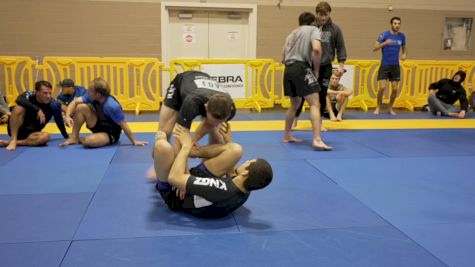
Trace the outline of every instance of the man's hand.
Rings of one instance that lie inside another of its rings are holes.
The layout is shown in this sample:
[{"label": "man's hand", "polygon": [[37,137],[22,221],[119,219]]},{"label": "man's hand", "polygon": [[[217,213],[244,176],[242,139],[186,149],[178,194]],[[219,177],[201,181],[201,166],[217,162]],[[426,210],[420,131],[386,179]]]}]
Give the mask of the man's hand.
[{"label": "man's hand", "polygon": [[135,146],[144,146],[148,144],[148,142],[144,141],[136,141],[132,144]]},{"label": "man's hand", "polygon": [[65,116],[64,118],[64,122],[67,127],[71,127],[75,124],[74,123],[73,119],[69,116]]},{"label": "man's hand", "polygon": [[386,46],[386,45],[390,45],[394,42],[393,41],[392,39],[387,39],[382,43]]},{"label": "man's hand", "polygon": [[228,122],[224,122],[220,124],[219,128],[219,132],[222,136],[225,143],[227,143],[232,142],[232,138],[231,127],[229,123]]},{"label": "man's hand", "polygon": [[337,77],[342,77],[342,74],[343,76],[345,69],[344,71],[344,66],[340,65],[339,65],[335,74]]},{"label": "man's hand", "polygon": [[40,124],[45,124],[46,120],[45,122],[45,115],[41,109],[40,109],[37,114],[37,118],[40,120]]}]

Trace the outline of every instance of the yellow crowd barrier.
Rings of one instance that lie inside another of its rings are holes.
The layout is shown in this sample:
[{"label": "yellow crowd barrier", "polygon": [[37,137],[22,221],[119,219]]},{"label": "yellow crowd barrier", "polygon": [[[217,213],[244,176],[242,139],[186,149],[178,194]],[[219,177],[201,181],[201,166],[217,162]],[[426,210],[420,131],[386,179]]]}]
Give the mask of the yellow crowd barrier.
[{"label": "yellow crowd barrier", "polygon": [[[226,73],[226,67],[231,66],[232,74],[224,74],[221,78],[218,73],[211,76],[219,82],[223,79],[228,82],[229,90],[238,93],[238,97],[234,97],[237,108],[249,108],[260,111],[264,108],[273,108],[276,103],[287,108],[290,104],[289,99],[283,96],[282,78],[285,67],[271,59],[172,59],[168,68],[156,58],[117,58],[87,57],[45,57],[41,60],[34,60],[29,57],[13,56],[0,56],[0,88],[5,94],[10,105],[12,105],[17,96],[26,89],[33,89],[35,81],[42,79],[48,80],[53,84],[58,84],[63,78],[71,78],[79,85],[87,86],[88,82],[97,77],[102,77],[111,84],[112,93],[126,110],[138,112],[143,111],[157,111],[160,107],[164,91],[162,87],[169,85],[164,82],[164,71],[172,79],[177,73],[189,70],[196,70],[207,71],[210,67]],[[401,63],[401,73],[400,92],[394,107],[412,110],[427,103],[428,88],[431,83],[444,78],[451,78],[456,71],[463,70],[468,74],[463,86],[467,89],[467,95],[474,91],[467,85],[475,83],[475,61],[442,61],[408,60]],[[351,75],[353,94],[347,106],[351,108],[358,108],[366,111],[370,108],[376,106],[376,100],[378,85],[376,81],[380,60],[348,60],[345,65],[352,66],[352,71],[343,75]],[[384,102],[388,102],[389,90],[387,90]],[[238,75],[239,79],[233,80],[233,75]],[[278,91],[275,86],[280,86]],[[55,94],[60,93],[55,89]]]},{"label": "yellow crowd barrier", "polygon": [[[430,84],[443,78],[451,78],[456,71],[461,70],[465,71],[467,75],[465,82],[463,83],[468,95],[473,91],[473,88],[469,90],[469,84],[474,84],[475,80],[475,61],[444,61],[408,60],[401,63],[401,79],[399,87],[400,92],[394,106],[397,108],[403,108],[412,111],[417,107],[427,104],[428,94],[428,89]],[[377,103],[377,94],[378,88],[377,75],[380,64],[380,60],[349,60],[344,64],[352,67],[353,73],[347,73],[343,75],[353,75],[353,82],[350,86],[353,90],[353,94],[348,103],[348,107],[353,108],[358,108],[366,111],[370,108],[376,107]],[[290,106],[290,101],[285,97],[280,99],[284,108]],[[384,97],[383,102],[389,102],[390,86],[389,87],[386,91]],[[281,94],[283,96],[283,87]]]}]

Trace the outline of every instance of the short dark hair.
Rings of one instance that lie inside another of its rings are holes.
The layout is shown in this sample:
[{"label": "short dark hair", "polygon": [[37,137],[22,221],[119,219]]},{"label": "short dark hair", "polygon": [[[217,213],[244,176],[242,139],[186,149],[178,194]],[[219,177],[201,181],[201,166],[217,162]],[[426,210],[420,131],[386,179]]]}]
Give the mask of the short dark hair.
[{"label": "short dark hair", "polygon": [[100,77],[96,77],[93,81],[92,80],[90,85],[94,88],[95,92],[100,94],[104,96],[109,96],[110,94],[110,87],[107,81],[106,81]]},{"label": "short dark hair", "polygon": [[231,115],[232,108],[233,102],[229,96],[222,94],[216,94],[209,98],[208,102],[207,103],[207,112],[213,116],[215,118],[219,120],[223,120],[228,119]]},{"label": "short dark hair", "polygon": [[44,86],[50,89],[52,89],[52,87],[51,83],[47,81],[41,80],[42,81],[37,81],[35,84],[35,91],[39,91],[40,90],[42,86]]},{"label": "short dark hair", "polygon": [[299,19],[299,26],[306,25],[313,25],[311,24],[315,22],[315,15],[309,12],[304,12],[300,14]]},{"label": "short dark hair", "polygon": [[75,85],[73,80],[69,79],[63,79],[65,80],[61,81],[59,85],[64,88],[67,87],[65,88],[70,87],[74,87]]},{"label": "short dark hair", "polygon": [[316,10],[316,13],[324,13],[331,12],[331,7],[329,3],[325,1],[323,1],[318,3],[315,10]]},{"label": "short dark hair", "polygon": [[399,17],[392,17],[390,21],[390,24],[392,24],[394,20],[397,20],[401,22],[401,18]]},{"label": "short dark hair", "polygon": [[244,187],[249,191],[261,189],[265,187],[270,184],[273,178],[273,171],[271,165],[264,159],[259,158],[254,162],[250,163],[248,170],[248,176],[244,183]]}]

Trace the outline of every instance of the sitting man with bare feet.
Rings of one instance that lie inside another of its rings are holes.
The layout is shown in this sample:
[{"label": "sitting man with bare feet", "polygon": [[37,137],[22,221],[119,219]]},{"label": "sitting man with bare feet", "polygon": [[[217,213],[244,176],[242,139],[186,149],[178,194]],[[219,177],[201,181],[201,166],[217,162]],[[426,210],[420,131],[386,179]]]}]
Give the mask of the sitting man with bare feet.
[{"label": "sitting man with bare feet", "polygon": [[[428,101],[430,110],[434,115],[441,116],[449,116],[461,119],[465,118],[467,111],[468,113],[469,104],[467,98],[466,92],[462,84],[467,74],[463,71],[457,71],[451,79],[442,79],[429,85],[429,96]],[[454,105],[456,101],[459,101],[460,107]]]},{"label": "sitting man with bare feet", "polygon": [[46,81],[39,81],[35,83],[35,93],[28,91],[21,94],[16,101],[17,105],[12,110],[8,126],[8,132],[11,138],[9,141],[0,140],[0,146],[6,146],[7,150],[11,151],[15,150],[17,146],[36,146],[45,145],[50,139],[50,135],[42,130],[53,116],[54,116],[57,127],[59,128],[64,138],[68,138],[61,113],[61,106],[59,102],[55,101],[52,97],[52,85]]},{"label": "sitting man with bare feet", "polygon": [[315,149],[327,151],[332,150],[332,147],[326,145],[321,138],[321,119],[319,95],[318,93],[321,89],[318,80],[320,61],[321,55],[320,32],[318,28],[310,25],[315,21],[315,17],[312,13],[304,12],[299,17],[299,27],[293,31],[287,38],[284,47],[283,62],[285,63],[284,82],[284,94],[290,97],[291,107],[286,111],[284,136],[282,142],[286,143],[291,142],[302,142],[302,140],[292,136],[291,128],[296,116],[296,113],[300,106],[304,98],[310,106],[310,120],[312,124],[313,136],[313,140],[312,145]]},{"label": "sitting man with bare feet", "polygon": [[331,121],[343,121],[343,117],[346,107],[348,103],[348,99],[352,94],[352,90],[348,89],[343,85],[339,83],[340,77],[333,73],[330,80],[326,98],[327,104],[326,106],[328,111],[329,117]]},{"label": "sitting man with bare feet", "polygon": [[[223,217],[240,207],[246,202],[252,191],[264,188],[271,183],[273,176],[272,168],[268,162],[262,159],[248,160],[240,166],[236,166],[242,155],[242,147],[238,144],[230,142],[199,147],[194,146],[191,137],[186,128],[179,125],[174,130],[175,142],[181,146],[176,157],[172,145],[168,142],[165,132],[161,131],[157,133],[153,154],[155,171],[158,179],[156,187],[166,204],[171,210],[184,212],[198,217],[211,218]],[[198,157],[205,160],[197,166],[188,170],[187,163],[189,157]],[[228,137],[230,132],[226,129]],[[224,140],[230,140],[226,136]]]},{"label": "sitting man with bare feet", "polygon": [[[75,99],[68,105],[65,117],[65,122],[68,127],[73,127],[72,133],[69,139],[60,145],[62,147],[74,144],[82,143],[86,147],[93,148],[102,147],[110,144],[114,144],[118,142],[122,131],[126,134],[132,144],[136,146],[142,146],[148,143],[136,140],[125,119],[124,113],[120,104],[114,97],[110,95],[110,87],[108,83],[101,78],[96,78],[88,85],[88,92],[86,96],[79,97]],[[92,132],[89,136],[80,139],[79,135],[81,127],[85,122],[87,127]],[[71,118],[71,114],[74,114],[74,118]]]}]

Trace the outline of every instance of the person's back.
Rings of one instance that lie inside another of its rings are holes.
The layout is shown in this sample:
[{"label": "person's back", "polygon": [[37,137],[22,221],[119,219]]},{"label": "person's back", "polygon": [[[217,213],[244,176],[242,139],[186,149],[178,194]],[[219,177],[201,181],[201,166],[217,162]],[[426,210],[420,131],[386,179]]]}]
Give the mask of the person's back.
[{"label": "person's back", "polygon": [[288,35],[284,48],[285,62],[287,64],[293,63],[298,61],[308,64],[308,66],[312,66],[312,52],[313,50],[311,45],[313,40],[319,40],[320,36],[318,28],[308,25],[302,25],[295,29],[292,33]]}]

